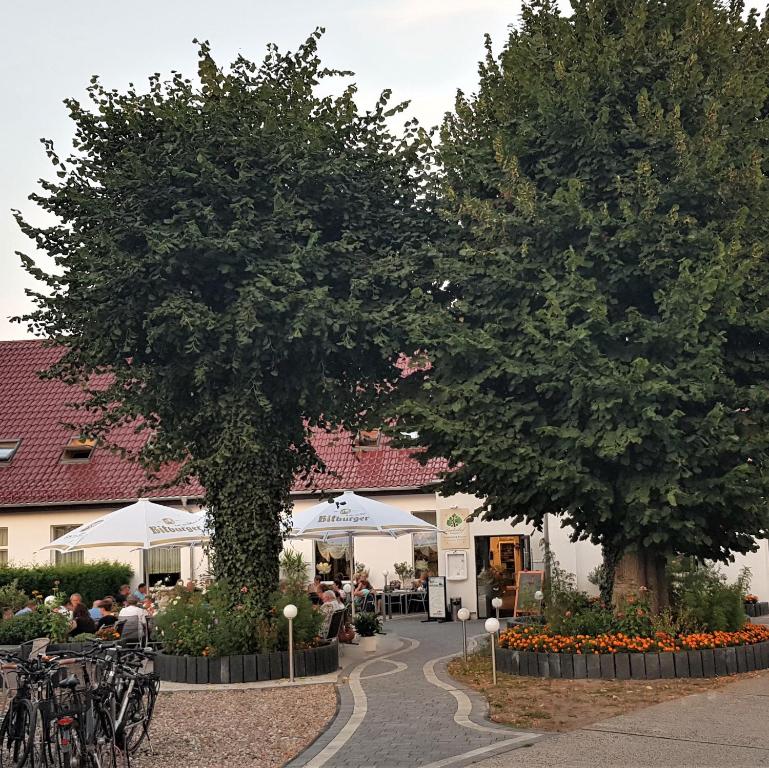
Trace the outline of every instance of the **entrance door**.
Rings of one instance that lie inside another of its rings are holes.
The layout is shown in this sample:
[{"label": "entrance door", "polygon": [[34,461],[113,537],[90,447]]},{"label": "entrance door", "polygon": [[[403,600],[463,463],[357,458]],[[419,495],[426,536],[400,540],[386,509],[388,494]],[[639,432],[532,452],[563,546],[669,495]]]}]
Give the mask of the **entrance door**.
[{"label": "entrance door", "polygon": [[528,555],[529,537],[522,535],[509,535],[507,536],[493,536],[475,537],[476,561],[476,577],[478,601],[478,618],[485,618],[495,614],[490,601],[495,597],[499,597],[503,600],[499,616],[513,616],[515,601],[515,587],[517,573],[528,566],[529,559]]}]

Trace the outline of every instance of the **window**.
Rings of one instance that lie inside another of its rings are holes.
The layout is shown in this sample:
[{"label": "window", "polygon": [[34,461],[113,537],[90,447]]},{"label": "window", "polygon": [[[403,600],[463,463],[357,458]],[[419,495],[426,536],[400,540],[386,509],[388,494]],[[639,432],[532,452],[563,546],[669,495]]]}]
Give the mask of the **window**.
[{"label": "window", "polygon": [[8,528],[3,526],[0,530],[0,565],[7,565],[9,560],[8,555]]},{"label": "window", "polygon": [[371,450],[379,447],[381,440],[381,432],[378,428],[371,430],[359,430],[355,438],[354,443],[355,448],[363,450]]},{"label": "window", "polygon": [[146,573],[149,586],[156,585],[158,581],[162,581],[164,584],[171,585],[175,584],[181,577],[181,548],[153,548],[148,551],[146,557]]},{"label": "window", "polygon": [[[438,576],[438,551],[437,530],[412,534],[414,566],[415,575],[418,579],[426,570],[430,576]],[[412,512],[413,515],[428,523],[435,525],[437,516],[435,511],[425,511],[423,512]]]},{"label": "window", "polygon": [[89,461],[96,445],[96,441],[92,439],[80,437],[72,437],[68,442],[64,449],[62,456],[61,461],[67,463],[84,463]]},{"label": "window", "polygon": [[331,539],[325,542],[316,540],[314,545],[315,565],[315,575],[319,575],[323,581],[330,581],[338,577],[344,580],[351,578],[351,571],[349,559],[349,540],[345,539]]},{"label": "window", "polygon": [[[84,562],[84,552],[81,550],[67,553],[56,551],[53,552],[53,562],[56,564],[80,564]],[[51,526],[51,541],[55,540],[69,532],[79,527],[79,524],[71,524],[67,525]]]},{"label": "window", "polygon": [[8,465],[11,461],[17,452],[21,441],[19,438],[14,440],[0,440],[0,466]]}]

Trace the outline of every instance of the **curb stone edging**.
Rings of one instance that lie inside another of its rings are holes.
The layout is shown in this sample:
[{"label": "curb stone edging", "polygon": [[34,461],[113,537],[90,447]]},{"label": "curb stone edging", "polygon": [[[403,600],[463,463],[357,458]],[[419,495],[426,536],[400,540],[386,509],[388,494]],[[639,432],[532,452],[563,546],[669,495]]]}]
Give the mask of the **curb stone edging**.
[{"label": "curb stone edging", "polygon": [[566,679],[618,679],[647,680],[663,678],[710,678],[769,668],[769,641],[763,641],[756,644],[709,649],[656,653],[579,654],[573,653],[545,653],[497,648],[497,662],[500,671],[511,675]]}]

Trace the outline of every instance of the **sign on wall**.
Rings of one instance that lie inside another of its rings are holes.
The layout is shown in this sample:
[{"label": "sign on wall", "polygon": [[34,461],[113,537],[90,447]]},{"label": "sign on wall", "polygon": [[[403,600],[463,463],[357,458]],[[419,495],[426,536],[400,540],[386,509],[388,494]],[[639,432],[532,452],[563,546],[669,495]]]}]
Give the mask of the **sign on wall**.
[{"label": "sign on wall", "polygon": [[455,509],[439,509],[438,527],[440,531],[439,535],[440,539],[440,547],[445,550],[458,549],[469,549],[470,545],[469,524],[467,520],[470,514],[469,509]]}]

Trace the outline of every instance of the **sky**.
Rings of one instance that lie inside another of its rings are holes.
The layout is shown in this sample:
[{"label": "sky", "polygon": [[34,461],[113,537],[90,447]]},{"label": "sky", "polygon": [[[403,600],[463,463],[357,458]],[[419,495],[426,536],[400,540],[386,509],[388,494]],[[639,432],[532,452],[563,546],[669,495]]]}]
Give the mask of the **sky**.
[{"label": "sky", "polygon": [[412,101],[409,113],[427,127],[439,123],[444,112],[452,107],[457,87],[472,93],[477,83],[477,65],[483,56],[483,33],[490,33],[499,51],[512,24],[519,22],[520,0],[215,0],[134,0],[130,3],[99,0],[28,0],[6,4],[0,29],[0,273],[0,340],[25,338],[26,327],[8,320],[33,308],[24,290],[36,286],[20,267],[19,250],[35,256],[44,268],[51,264],[21,235],[10,211],[19,208],[31,222],[45,221],[26,197],[36,189],[38,179],[53,177],[39,138],[52,138],[60,155],[67,155],[73,132],[62,101],[66,97],[82,98],[91,75],[99,74],[105,86],[124,89],[130,81],[140,87],[151,73],[178,70],[191,77],[197,72],[195,38],[209,40],[217,63],[226,65],[239,54],[260,61],[268,42],[293,51],[319,25],[327,30],[318,50],[326,66],[355,71],[361,107],[374,102],[382,89],[393,88],[393,99]]}]

